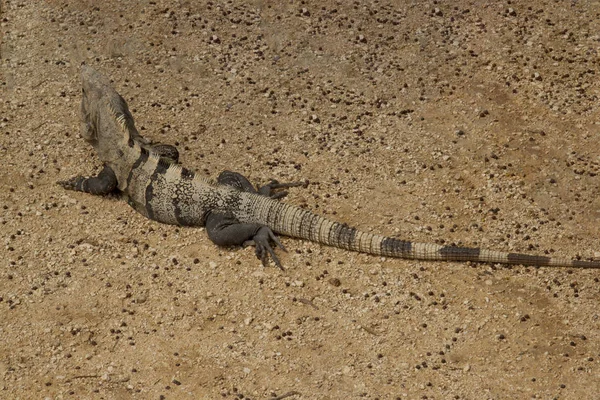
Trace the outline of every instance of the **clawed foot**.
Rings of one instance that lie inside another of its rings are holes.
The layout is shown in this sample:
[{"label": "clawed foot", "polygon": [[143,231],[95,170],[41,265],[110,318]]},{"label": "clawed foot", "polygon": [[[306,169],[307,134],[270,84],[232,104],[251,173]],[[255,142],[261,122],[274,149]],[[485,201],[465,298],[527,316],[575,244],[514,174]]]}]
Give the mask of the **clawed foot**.
[{"label": "clawed foot", "polygon": [[245,242],[244,245],[253,245],[256,247],[255,252],[257,258],[261,260],[262,264],[266,267],[268,263],[269,255],[275,264],[283,271],[283,267],[274,250],[271,246],[271,242],[275,243],[276,246],[287,252],[285,248],[272,231],[272,230],[267,227],[262,227],[251,240]]},{"label": "clawed foot", "polygon": [[256,189],[255,188],[246,177],[238,173],[226,170],[221,173],[217,179],[219,183],[235,188],[242,191],[259,194],[274,199],[280,199],[286,196],[289,193],[285,190],[281,191],[277,191],[280,189],[302,186],[306,188],[308,185],[308,181],[303,182],[281,183],[276,180],[273,180],[267,184]]},{"label": "clawed foot", "polygon": [[299,182],[285,183],[281,183],[276,180],[272,180],[272,181],[258,189],[258,193],[264,196],[269,197],[273,199],[280,199],[288,195],[290,193],[286,190],[280,191],[276,190],[287,188],[305,186],[306,188],[307,182]]},{"label": "clawed foot", "polygon": [[81,181],[85,178],[78,176],[77,176],[64,181],[57,181],[56,183],[61,186],[65,189],[70,190],[79,190],[77,185],[81,186]]}]

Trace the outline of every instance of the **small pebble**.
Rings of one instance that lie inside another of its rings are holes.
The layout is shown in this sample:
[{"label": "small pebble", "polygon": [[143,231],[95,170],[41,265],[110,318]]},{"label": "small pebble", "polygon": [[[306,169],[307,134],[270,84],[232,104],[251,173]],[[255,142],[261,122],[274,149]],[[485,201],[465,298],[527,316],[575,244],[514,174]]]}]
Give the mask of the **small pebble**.
[{"label": "small pebble", "polygon": [[330,278],[328,281],[332,286],[337,287],[341,286],[341,281],[337,278]]}]

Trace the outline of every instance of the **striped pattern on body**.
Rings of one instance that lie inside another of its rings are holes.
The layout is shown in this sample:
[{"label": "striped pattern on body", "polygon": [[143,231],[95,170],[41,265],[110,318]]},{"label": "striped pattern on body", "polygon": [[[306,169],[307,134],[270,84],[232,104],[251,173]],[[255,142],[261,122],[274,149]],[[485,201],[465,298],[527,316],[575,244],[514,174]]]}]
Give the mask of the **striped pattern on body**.
[{"label": "striped pattern on body", "polygon": [[[149,142],[141,136],[135,127],[133,119],[125,101],[112,87],[106,78],[90,67],[82,66],[82,79],[84,86],[84,97],[88,95],[96,107],[83,107],[84,120],[91,120],[95,122],[96,135],[103,134],[102,146],[96,146],[97,151],[108,167],[115,172],[119,189],[126,197],[131,206],[146,217],[164,223],[189,226],[202,226],[207,212],[219,208],[225,208],[227,201],[225,194],[232,190],[218,190],[214,183],[154,152]],[[89,129],[89,124],[84,124],[83,130]]]},{"label": "striped pattern on body", "polygon": [[[154,153],[150,145],[136,130],[130,113],[125,102],[105,78],[89,67],[82,66],[82,79],[89,96],[97,95],[95,101],[103,103],[107,107],[111,118],[102,120],[105,114],[95,109],[84,110],[84,121],[96,120],[101,134],[119,132],[111,137],[105,137],[103,145],[96,149],[101,157],[113,171],[116,175],[118,187],[128,198],[129,203],[138,211],[149,218],[160,222],[188,226],[203,226],[208,211],[233,215],[242,223],[254,223],[267,226],[276,233],[349,250],[376,255],[408,259],[450,261],[466,261],[492,263],[589,268],[600,268],[600,261],[583,261],[487,250],[476,248],[447,246],[430,243],[415,243],[361,231],[344,224],[327,219],[310,211],[263,196],[215,183]],[[90,136],[89,124],[83,124],[82,136]]]},{"label": "striped pattern on body", "polygon": [[361,231],[342,223],[333,221],[315,214],[308,210],[260,196],[248,193],[244,193],[241,197],[240,211],[236,216],[243,222],[252,222],[267,225],[275,232],[279,234],[309,240],[331,246],[374,255],[407,259],[447,261],[465,261],[519,265],[565,267],[592,268],[600,268],[600,261],[586,261],[489,250],[485,249],[440,245],[432,243],[424,243],[412,242]]}]

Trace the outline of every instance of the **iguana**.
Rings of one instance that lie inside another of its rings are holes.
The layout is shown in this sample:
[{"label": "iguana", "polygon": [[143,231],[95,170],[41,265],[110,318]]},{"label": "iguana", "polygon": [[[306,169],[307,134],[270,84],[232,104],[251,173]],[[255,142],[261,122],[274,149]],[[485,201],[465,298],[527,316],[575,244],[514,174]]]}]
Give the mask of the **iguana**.
[{"label": "iguana", "polygon": [[275,234],[305,239],[331,246],[376,255],[409,259],[455,261],[591,268],[600,268],[600,261],[584,261],[453,246],[412,242],[361,231],[347,225],[327,219],[308,210],[279,201],[286,193],[279,190],[299,184],[280,184],[274,181],[257,190],[243,175],[228,171],[221,173],[215,181],[205,178],[179,164],[177,148],[163,144],[153,144],[141,137],[135,127],[133,118],[124,99],[116,92],[106,78],[89,66],[83,65],[81,71],[83,90],[81,109],[81,136],[95,148],[104,168],[95,178],[78,176],[58,183],[67,189],[101,195],[116,191],[121,192],[133,208],[143,215],[158,222],[183,226],[204,226],[211,241],[221,246],[251,244],[256,245],[256,254],[265,266],[270,256],[277,266],[282,266],[273,248],[285,249]]}]

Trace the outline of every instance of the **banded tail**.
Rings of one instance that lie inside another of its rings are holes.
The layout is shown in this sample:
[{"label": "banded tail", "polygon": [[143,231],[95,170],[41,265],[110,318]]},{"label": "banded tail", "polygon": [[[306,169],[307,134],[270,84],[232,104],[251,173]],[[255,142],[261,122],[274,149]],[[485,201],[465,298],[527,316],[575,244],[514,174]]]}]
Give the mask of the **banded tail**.
[{"label": "banded tail", "polygon": [[591,268],[600,268],[600,261],[586,261],[489,250],[478,248],[461,247],[440,245],[432,243],[417,243],[365,232],[356,229],[345,224],[333,221],[302,208],[270,199],[266,197],[247,193],[241,200],[241,215],[237,216],[243,222],[253,222],[265,225],[278,234],[304,239],[339,248],[375,255],[407,259],[447,261],[465,261],[535,266]]}]

